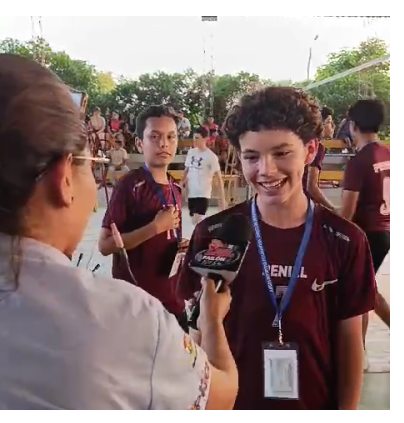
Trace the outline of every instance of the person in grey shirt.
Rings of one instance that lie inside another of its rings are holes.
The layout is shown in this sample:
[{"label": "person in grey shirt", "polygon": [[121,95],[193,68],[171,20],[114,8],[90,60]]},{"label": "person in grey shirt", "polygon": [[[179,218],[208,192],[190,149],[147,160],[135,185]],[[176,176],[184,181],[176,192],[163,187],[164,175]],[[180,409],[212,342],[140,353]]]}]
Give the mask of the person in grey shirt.
[{"label": "person in grey shirt", "polygon": [[224,333],[223,320],[230,306],[229,289],[223,294],[215,293],[213,281],[207,280],[201,302],[200,345],[180,328],[175,318],[164,309],[160,302],[142,290],[125,282],[74,267],[70,259],[83,234],[96,200],[96,186],[90,165],[96,159],[89,156],[84,128],[68,88],[50,71],[31,60],[13,55],[0,55],[0,409],[232,409],[238,388],[237,370]]}]

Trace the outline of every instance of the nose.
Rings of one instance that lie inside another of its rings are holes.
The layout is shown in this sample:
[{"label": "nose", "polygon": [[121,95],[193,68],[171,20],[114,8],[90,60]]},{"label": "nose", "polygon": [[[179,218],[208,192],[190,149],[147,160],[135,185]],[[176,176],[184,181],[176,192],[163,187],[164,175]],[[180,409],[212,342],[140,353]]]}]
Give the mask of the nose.
[{"label": "nose", "polygon": [[166,135],[161,135],[160,139],[159,140],[159,146],[161,149],[165,149],[168,148],[169,144],[168,136]]},{"label": "nose", "polygon": [[278,169],[276,162],[272,156],[273,155],[267,154],[269,155],[264,155],[260,157],[259,164],[259,171],[260,175],[265,176],[269,176],[273,175],[277,173]]}]

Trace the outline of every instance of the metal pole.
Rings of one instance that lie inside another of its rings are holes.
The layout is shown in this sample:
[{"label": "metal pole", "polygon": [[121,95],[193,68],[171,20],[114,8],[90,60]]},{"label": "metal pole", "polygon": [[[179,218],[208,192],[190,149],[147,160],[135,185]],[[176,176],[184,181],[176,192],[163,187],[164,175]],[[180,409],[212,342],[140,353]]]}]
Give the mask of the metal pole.
[{"label": "metal pole", "polygon": [[[310,77],[311,65],[312,59],[313,45],[311,45],[309,49],[309,53],[307,67],[307,75],[306,73],[307,81],[311,80],[310,79]],[[316,35],[313,40],[313,42],[317,41],[319,37],[319,35]]]},{"label": "metal pole", "polygon": [[306,78],[308,82],[310,79],[310,72],[312,56],[312,47],[310,47],[309,50],[309,54],[307,66],[307,73]]},{"label": "metal pole", "polygon": [[[215,72],[214,69],[214,58],[213,49],[214,43],[213,36],[213,32],[211,32],[210,35],[210,53],[211,65],[210,76],[209,87],[210,99],[209,112],[211,116],[213,116],[214,106],[214,95],[213,88]],[[202,22],[217,22],[218,18],[217,16],[202,16]],[[204,56],[205,54],[205,48],[204,50]]]}]

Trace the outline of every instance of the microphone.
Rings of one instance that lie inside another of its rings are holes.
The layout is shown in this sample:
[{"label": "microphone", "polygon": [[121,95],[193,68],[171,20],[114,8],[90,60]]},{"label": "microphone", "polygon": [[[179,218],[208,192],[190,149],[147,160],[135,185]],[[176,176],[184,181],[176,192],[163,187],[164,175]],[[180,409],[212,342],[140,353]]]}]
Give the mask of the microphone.
[{"label": "microphone", "polygon": [[[210,241],[208,249],[197,252],[190,262],[189,267],[197,273],[204,277],[211,279],[215,282],[216,292],[222,292],[225,283],[231,283],[236,277],[246,256],[252,235],[252,228],[251,223],[247,216],[240,214],[232,214],[226,218],[216,236]],[[190,314],[188,320],[188,324],[190,328],[197,330],[197,322],[200,312],[200,302],[202,294],[202,289],[196,299],[195,305]]]}]

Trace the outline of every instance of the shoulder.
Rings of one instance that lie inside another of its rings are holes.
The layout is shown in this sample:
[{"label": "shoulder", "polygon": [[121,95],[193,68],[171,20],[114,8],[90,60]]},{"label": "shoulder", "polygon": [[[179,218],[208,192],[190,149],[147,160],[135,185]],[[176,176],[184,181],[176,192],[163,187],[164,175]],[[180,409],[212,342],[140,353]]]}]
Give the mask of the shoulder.
[{"label": "shoulder", "polygon": [[[153,345],[157,340],[157,324],[159,317],[164,311],[162,304],[155,298],[140,288],[132,285],[125,281],[113,278],[106,275],[98,275],[84,269],[80,269],[76,277],[79,281],[80,288],[83,292],[83,296],[84,302],[91,306],[93,314],[97,316],[97,321],[102,327],[107,328],[112,332],[118,331],[122,336],[121,343],[125,343],[125,339],[128,333],[132,333],[137,338],[142,337],[145,344],[149,342],[142,333],[147,333]],[[154,337],[152,333],[156,333]]]},{"label": "shoulder", "polygon": [[216,153],[210,149],[206,150],[209,152],[207,154],[213,159],[218,159],[218,157]]},{"label": "shoulder", "polygon": [[233,214],[243,214],[250,217],[250,201],[245,201],[234,206],[226,209],[208,217],[201,221],[196,227],[194,233],[197,236],[213,236],[220,230],[223,225],[223,223],[227,217]]},{"label": "shoulder", "polygon": [[357,225],[334,212],[320,205],[316,205],[315,216],[316,222],[323,235],[332,240],[343,245],[345,244],[348,248],[355,248],[359,244],[366,241],[366,235]]},{"label": "shoulder", "polygon": [[114,190],[114,191],[118,190],[119,191],[123,190],[126,191],[129,189],[130,191],[134,191],[147,183],[147,182],[143,169],[135,169],[130,171],[124,175],[122,177],[118,182]]},{"label": "shoulder", "polygon": [[355,155],[348,160],[345,166],[345,170],[350,169],[355,169],[359,166],[360,166],[363,161],[363,156],[361,153],[363,152],[357,152]]},{"label": "shoulder", "polygon": [[318,149],[318,153],[316,154],[323,155],[325,154],[325,148],[323,144],[321,143],[323,142],[319,142]]}]

